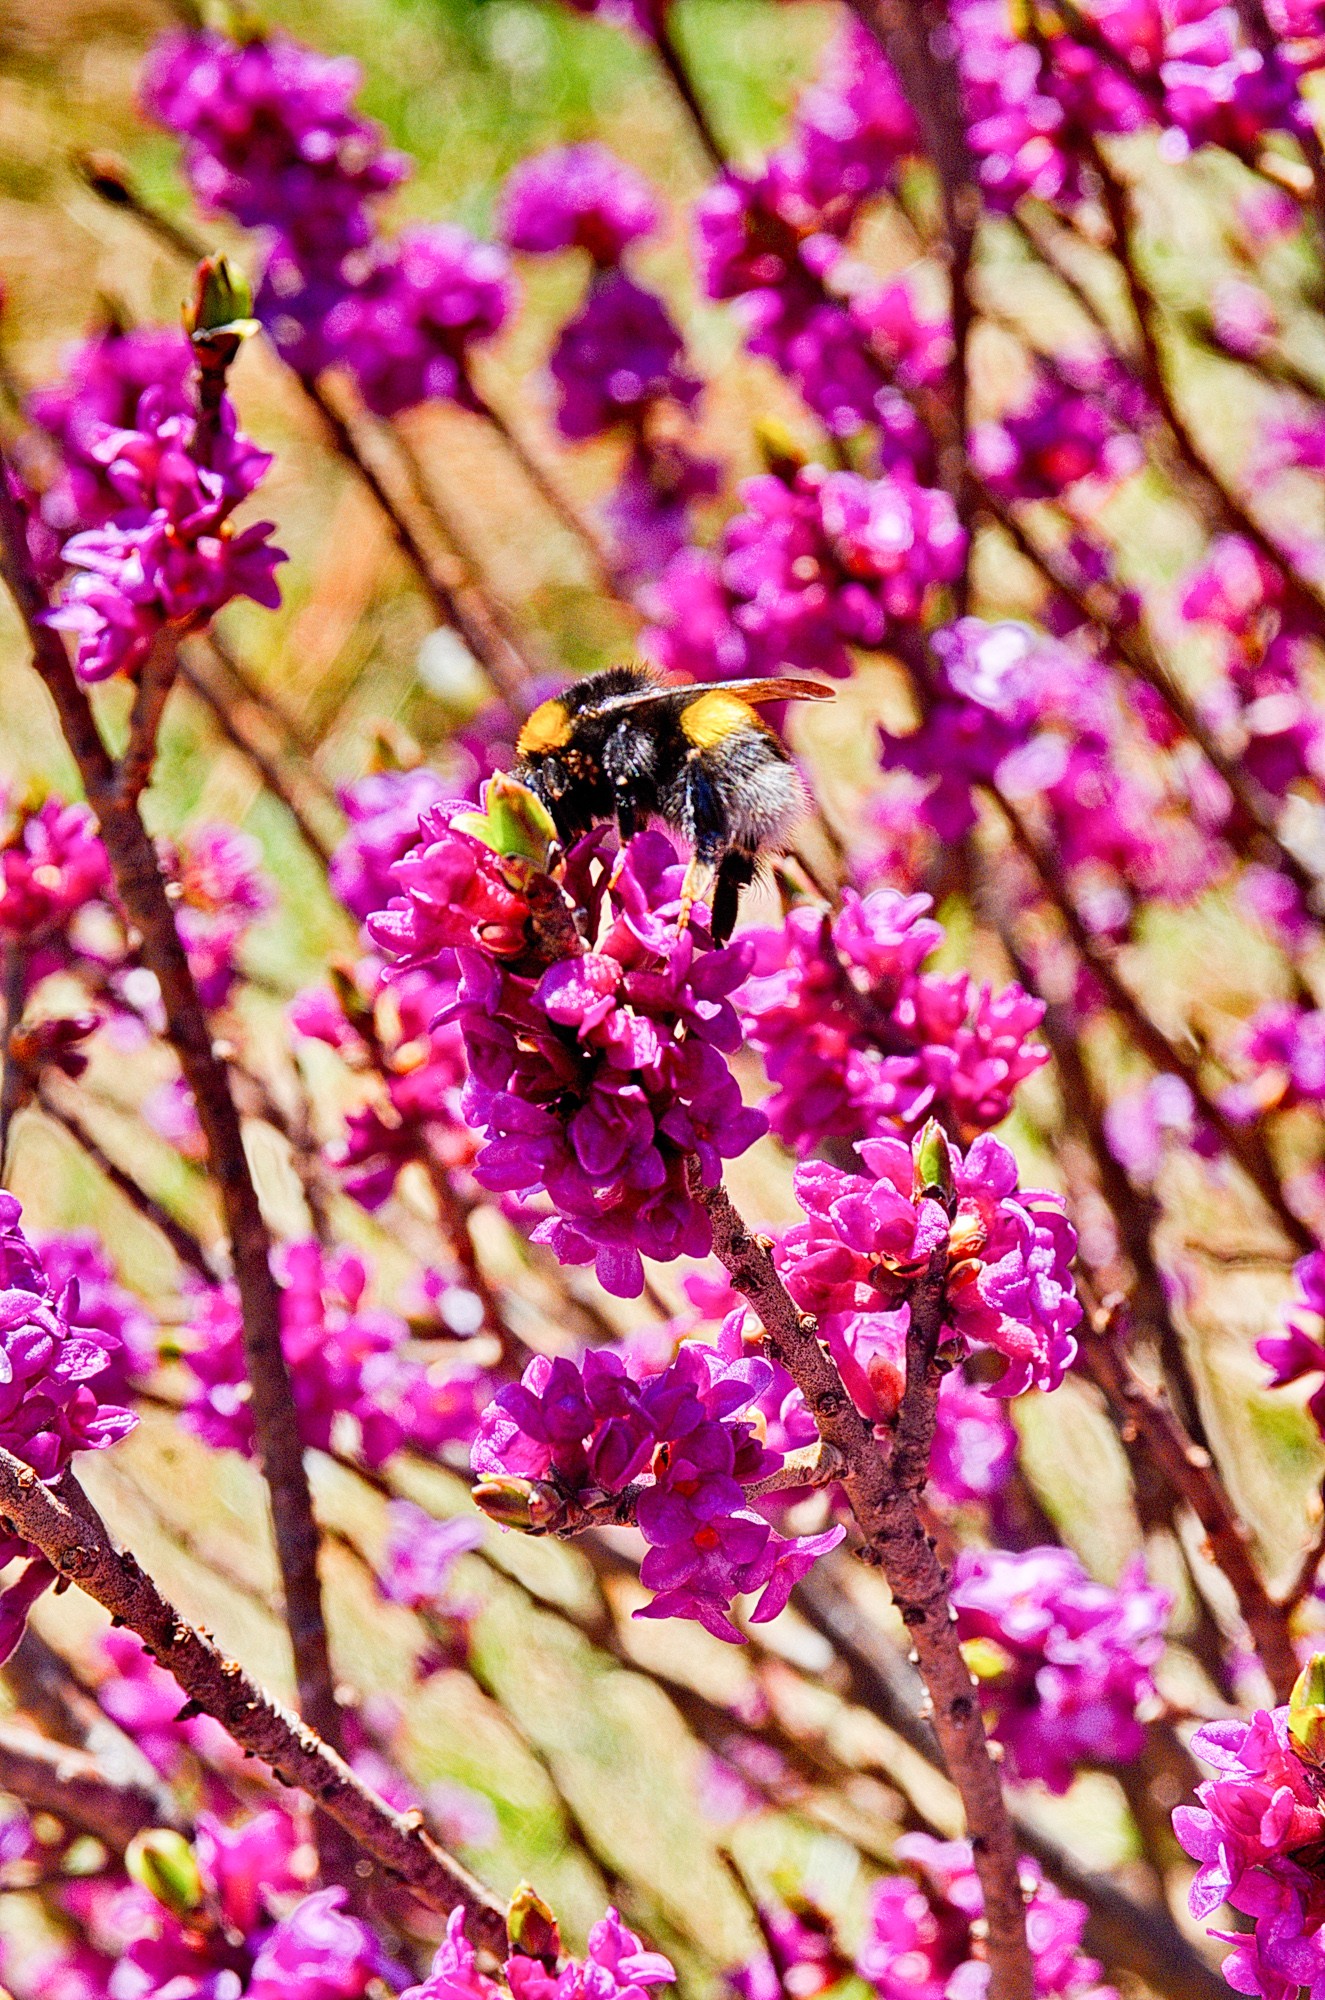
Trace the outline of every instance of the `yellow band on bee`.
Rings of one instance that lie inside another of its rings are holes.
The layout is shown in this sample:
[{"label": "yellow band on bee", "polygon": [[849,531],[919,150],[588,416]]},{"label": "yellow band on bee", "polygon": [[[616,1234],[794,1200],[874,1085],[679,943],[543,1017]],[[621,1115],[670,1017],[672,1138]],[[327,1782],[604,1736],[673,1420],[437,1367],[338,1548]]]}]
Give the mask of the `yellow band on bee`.
[{"label": "yellow band on bee", "polygon": [[523,757],[547,753],[565,747],[572,735],[572,721],[565,704],[558,699],[551,699],[538,706],[527,719],[520,732],[516,745],[517,755]]},{"label": "yellow band on bee", "polygon": [[748,704],[732,693],[724,691],[713,691],[701,694],[683,709],[680,718],[681,729],[687,740],[699,751],[715,748],[737,730],[747,727],[758,720]]}]

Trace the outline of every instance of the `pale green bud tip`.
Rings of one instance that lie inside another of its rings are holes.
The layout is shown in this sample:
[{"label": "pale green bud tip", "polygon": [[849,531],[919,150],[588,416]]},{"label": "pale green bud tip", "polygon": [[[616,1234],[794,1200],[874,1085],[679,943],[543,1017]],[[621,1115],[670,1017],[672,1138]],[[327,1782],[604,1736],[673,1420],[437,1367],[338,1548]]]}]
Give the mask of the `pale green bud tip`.
[{"label": "pale green bud tip", "polygon": [[1316,1653],[1306,1664],[1295,1683],[1289,1702],[1288,1727],[1296,1745],[1307,1761],[1325,1765],[1325,1653]]},{"label": "pale green bud tip", "polygon": [[494,1477],[483,1480],[473,1488],[472,1497],[476,1505],[490,1518],[505,1527],[528,1530],[534,1525],[537,1490],[533,1483],[516,1478]]},{"label": "pale green bud tip", "polygon": [[513,1895],[509,1908],[507,1921],[512,1950],[522,1955],[554,1965],[560,1956],[561,1944],[557,1921],[550,1907],[528,1883],[523,1883]]},{"label": "pale green bud tip", "polygon": [[201,1905],[204,1893],[199,1868],[191,1847],[181,1834],[169,1828],[152,1828],[137,1834],[126,1849],[125,1866],[130,1877],[154,1896],[159,1903],[178,1917],[184,1917]]},{"label": "pale green bud tip", "polygon": [[203,260],[197,268],[193,300],[185,307],[184,320],[186,330],[194,341],[222,333],[242,339],[257,330],[258,323],[253,317],[251,288],[243,271],[223,254],[219,253]]},{"label": "pale green bud tip", "polygon": [[497,773],[485,783],[483,794],[484,812],[459,815],[452,823],[455,828],[481,842],[500,856],[525,859],[541,870],[546,868],[550,848],[556,839],[556,828],[551,816],[535,794],[504,773]]},{"label": "pale green bud tip", "polygon": [[952,1196],[954,1189],[951,1155],[946,1134],[936,1120],[930,1119],[921,1131],[915,1149],[915,1173],[918,1189],[923,1193],[931,1193],[946,1202]]}]

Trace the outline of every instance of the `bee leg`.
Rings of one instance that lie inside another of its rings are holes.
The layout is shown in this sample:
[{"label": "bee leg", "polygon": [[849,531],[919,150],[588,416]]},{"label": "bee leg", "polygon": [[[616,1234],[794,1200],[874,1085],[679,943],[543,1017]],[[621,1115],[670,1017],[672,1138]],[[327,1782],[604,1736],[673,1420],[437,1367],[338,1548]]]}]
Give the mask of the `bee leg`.
[{"label": "bee leg", "polygon": [[680,828],[689,840],[694,852],[683,881],[677,934],[683,933],[688,926],[693,904],[705,897],[714,878],[714,871],[724,852],[726,841],[726,825],[722,797],[700,755],[693,752],[687,760],[685,772],[685,808]]},{"label": "bee leg", "polygon": [[724,945],[730,939],[736,920],[742,890],[754,879],[755,857],[739,850],[729,850],[723,857],[718,867],[713,895],[711,932],[714,946]]},{"label": "bee leg", "polygon": [[683,880],[677,926],[678,936],[682,935],[688,927],[693,906],[697,901],[703,901],[714,877],[712,864],[696,855],[690,860]]},{"label": "bee leg", "polygon": [[628,843],[639,830],[639,818],[633,801],[619,795],[616,813],[619,841],[618,849],[614,858],[607,885],[610,892],[615,889],[625,865]]}]

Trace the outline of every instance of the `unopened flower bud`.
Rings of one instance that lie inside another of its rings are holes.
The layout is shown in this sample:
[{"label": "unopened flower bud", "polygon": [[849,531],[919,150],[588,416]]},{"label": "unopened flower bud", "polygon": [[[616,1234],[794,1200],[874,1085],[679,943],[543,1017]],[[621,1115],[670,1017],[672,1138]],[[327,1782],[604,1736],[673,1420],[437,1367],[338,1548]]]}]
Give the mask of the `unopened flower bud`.
[{"label": "unopened flower bud", "polygon": [[538,1492],[534,1482],[514,1477],[494,1477],[480,1481],[473,1489],[472,1498],[480,1510],[503,1527],[528,1531],[535,1526]]},{"label": "unopened flower bud", "polygon": [[789,483],[807,462],[806,454],[789,428],[779,418],[761,414],[755,422],[756,441],[768,471]]},{"label": "unopened flower bud", "polygon": [[243,272],[222,253],[203,259],[197,268],[193,301],[184,308],[184,327],[195,345],[204,344],[220,334],[241,340],[258,329],[259,324],[253,317],[251,289]]},{"label": "unopened flower bud", "polygon": [[1009,1672],[1015,1663],[1011,1654],[994,1639],[982,1635],[962,1640],[960,1649],[964,1660],[973,1677],[981,1682],[994,1680]]},{"label": "unopened flower bud", "polygon": [[199,1908],[203,1901],[203,1884],[193,1849],[181,1834],[169,1828],[153,1828],[141,1832],[133,1838],[125,1852],[125,1864],[128,1875],[176,1917],[183,1918]]},{"label": "unopened flower bud", "polygon": [[917,1193],[942,1201],[945,1206],[951,1202],[954,1191],[951,1155],[946,1134],[936,1120],[930,1119],[919,1134],[914,1151],[914,1170]]},{"label": "unopened flower bud", "polygon": [[561,1952],[561,1943],[557,1921],[550,1907],[529,1884],[524,1883],[516,1890],[509,1907],[507,1921],[512,1950],[520,1955],[541,1961],[549,1972],[554,1972]]},{"label": "unopened flower bud", "polygon": [[1325,1653],[1315,1653],[1300,1673],[1291,1693],[1288,1714],[1288,1728],[1298,1750],[1306,1762],[1318,1766],[1325,1765]]}]

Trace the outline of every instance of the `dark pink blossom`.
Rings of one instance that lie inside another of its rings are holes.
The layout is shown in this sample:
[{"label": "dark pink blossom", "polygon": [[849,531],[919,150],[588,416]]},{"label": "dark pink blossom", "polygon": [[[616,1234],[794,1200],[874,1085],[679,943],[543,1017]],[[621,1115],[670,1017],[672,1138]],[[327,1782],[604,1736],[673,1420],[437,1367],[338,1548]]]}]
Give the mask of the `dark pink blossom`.
[{"label": "dark pink blossom", "polygon": [[947,1251],[944,1321],[953,1336],[996,1350],[1008,1361],[997,1390],[1006,1397],[1032,1386],[1056,1388],[1077,1353],[1072,1331],[1082,1317],[1069,1270],[1077,1242],[1058,1196],[1019,1189],[1015,1158],[987,1134],[976,1140],[965,1157],[952,1151],[952,1213],[925,1191],[911,1143],[887,1138],[863,1142],[859,1148],[866,1174],[850,1174],[820,1161],[803,1163],[795,1173],[796,1197],[809,1220],[784,1234],[779,1261],[790,1292],[803,1309],[814,1312],[857,1406],[871,1417],[887,1417],[898,1406],[903,1382],[909,1284]]},{"label": "dark pink blossom", "polygon": [[212,213],[230,213],[246,227],[270,227],[288,235],[304,256],[333,261],[368,243],[372,227],[367,204],[407,176],[409,162],[385,147],[379,129],[354,111],[352,102],[362,80],[358,65],[348,58],[328,58],[283,35],[233,40],[217,31],[203,30],[169,35],[156,46],[143,76],[142,95],[147,111],[185,140],[185,169],[200,206]]},{"label": "dark pink blossom", "polygon": [[1192,1749],[1217,1775],[1197,1787],[1198,1806],[1180,1806],[1173,1814],[1174,1832],[1185,1851],[1200,1864],[1188,1895],[1192,1916],[1208,1925],[1224,1903],[1252,1921],[1251,1931],[1209,1933],[1233,1946],[1223,1965],[1225,1978],[1237,1993],[1262,1995],[1262,2000],[1294,2000],[1303,1986],[1316,1996],[1325,1988],[1325,1899],[1314,1859],[1325,1837],[1325,1820],[1314,1772],[1299,1758],[1289,1731],[1287,1706],[1270,1712],[1259,1710],[1250,1722],[1234,1719],[1206,1724],[1193,1735]]},{"label": "dark pink blossom", "polygon": [[551,962],[518,970],[531,918],[530,903],[505,880],[500,859],[440,808],[423,817],[424,843],[394,871],[403,894],[369,924],[371,934],[402,968],[428,968],[446,948],[458,950],[462,979],[450,1014],[462,1027],[470,1070],[465,1092],[465,1117],[487,1140],[472,1169],[480,1184],[498,1193],[544,1194],[554,1212],[533,1231],[566,1262],[595,1262],[599,1281],[622,1296],[636,1296],[643,1285],[643,1256],[703,1255],[709,1244],[708,1216],[686,1187],[685,1158],[694,1152],[707,1183],[717,1180],[721,1160],[741,1154],[766,1129],[762,1115],[744,1106],[725,1059],[740,1043],[740,1028],[730,997],[747,970],[741,945],[709,950],[700,911],[683,934],[676,930],[684,869],[663,835],[650,832],[633,840],[606,903],[606,928],[591,952],[569,931]]},{"label": "dark pink blossom", "polygon": [[[446,1439],[471,1437],[485,1389],[475,1370],[417,1358],[408,1351],[409,1328],[397,1315],[366,1304],[367,1266],[353,1251],[324,1252],[315,1242],[286,1245],[276,1260],[282,1287],[282,1341],[306,1444],[330,1450],[338,1422],[352,1423],[364,1462],[376,1467],[408,1441],[431,1451]],[[185,1409],[185,1423],[209,1444],[253,1454],[254,1441],[238,1299],[232,1286],[204,1292],[194,1307],[193,1338],[182,1358],[197,1385]]]},{"label": "dark pink blossom", "polygon": [[1126,1763],[1138,1757],[1145,1743],[1145,1730],[1137,1711],[1156,1698],[1154,1669],[1164,1649],[1164,1629],[1173,1604],[1169,1596],[1149,1585],[1140,1559],[1128,1566],[1115,1590],[1090,1579],[1071,1550],[1048,1547],[1019,1551],[962,1549],[954,1565],[951,1598],[968,1658],[979,1681],[988,1727],[1006,1751],[1009,1776],[1020,1783],[1039,1778],[1055,1793],[1067,1790],[1083,1762]]},{"label": "dark pink blossom", "polygon": [[661,209],[646,180],[604,146],[591,142],[546,150],[521,162],[508,177],[502,199],[502,235],[510,249],[543,255],[571,247],[585,248],[599,266],[614,266],[629,243],[653,234],[660,225]]},{"label": "dark pink blossom", "polygon": [[719,555],[684,551],[642,599],[652,622],[642,643],[661,666],[704,680],[807,668],[845,677],[851,670],[850,647],[882,647],[896,626],[917,621],[937,590],[960,572],[966,539],[947,494],[903,479],[868,480],[859,474],[808,467],[789,483],[771,473],[745,482],[740,490],[745,509],[728,524]]},{"label": "dark pink blossom", "polygon": [[63,546],[63,557],[76,573],[47,617],[52,625],[77,635],[79,672],[89,681],[137,671],[167,626],[183,631],[206,622],[236,597],[248,597],[272,609],[281,602],[273,571],[286,557],[271,542],[272,524],[263,521],[236,532],[230,517],[256,487],[272,461],[238,432],[233,407],[223,400],[218,435],[204,442],[194,417],[172,412],[156,390],[143,397],[135,429],[107,429],[90,449],[122,504],[98,526],[76,534]]},{"label": "dark pink blossom", "polygon": [[[857,1970],[884,2000],[980,2000],[987,1988],[988,1968],[974,1943],[973,1930],[983,1913],[983,1897],[968,1840],[941,1842],[926,1834],[906,1834],[894,1844],[896,1857],[909,1872],[880,1879],[873,1890],[868,1935],[857,1957]],[[1022,1859],[1020,1872],[1030,1889],[1026,1918],[1037,1996],[1060,1996],[1068,2000],[1118,2000],[1112,1988],[1100,1984],[1100,1966],[1079,1951],[1088,1915],[1085,1905],[1062,1895],[1032,1860]]]},{"label": "dark pink blossom", "polygon": [[135,429],[142,397],[150,390],[161,414],[187,416],[191,411],[192,352],[179,327],[146,327],[124,330],[111,326],[79,346],[66,358],[62,375],[54,384],[34,391],[27,400],[29,414],[59,449],[59,470],[43,483],[39,503],[39,520],[49,540],[51,559],[74,534],[97,525],[118,512],[123,501],[95,450],[109,431]]},{"label": "dark pink blossom", "polygon": [[748,1503],[745,1488],[780,1468],[784,1452],[761,1443],[749,1413],[774,1383],[772,1363],[745,1355],[738,1340],[686,1343],[664,1369],[634,1378],[615,1353],[591,1349],[580,1364],[539,1356],[529,1363],[520,1384],[499,1390],[482,1420],[470,1463],[481,1480],[530,1482],[528,1504],[536,1522],[545,1494],[585,1502],[634,1487],[634,1518],[649,1547],[639,1575],[654,1596],[637,1616],[694,1618],[721,1639],[740,1642],[730,1611],[737,1596],[758,1595],[751,1621],[764,1623],[782,1609],[794,1584],[816,1559],[842,1539],[842,1528],[794,1540],[784,1538]]},{"label": "dark pink blossom", "polygon": [[737,997],[743,1025],[777,1090],[766,1108],[772,1130],[802,1154],[830,1136],[857,1140],[890,1131],[914,1131],[933,1113],[968,1139],[1008,1115],[1017,1085],[1049,1059],[1047,1050],[1029,1041],[1043,1014],[1043,1004],[1013,985],[996,994],[987,986],[977,990],[966,973],[948,977],[919,968],[944,940],[942,927],[930,919],[931,899],[880,889],[863,898],[848,887],[833,917],[805,908],[791,911],[780,930],[747,934],[754,956],[752,975]]},{"label": "dark pink blossom", "polygon": [[646,408],[664,398],[688,410],[699,394],[699,382],[682,367],[683,339],[663,301],[620,271],[609,271],[596,277],[584,306],[563,329],[548,364],[558,391],[557,424],[563,436],[576,441],[603,434],[617,425],[639,423]]}]

